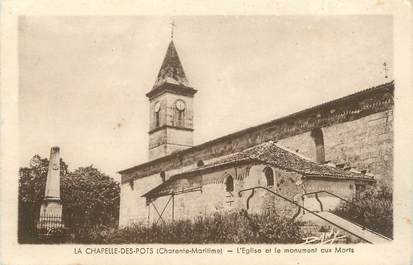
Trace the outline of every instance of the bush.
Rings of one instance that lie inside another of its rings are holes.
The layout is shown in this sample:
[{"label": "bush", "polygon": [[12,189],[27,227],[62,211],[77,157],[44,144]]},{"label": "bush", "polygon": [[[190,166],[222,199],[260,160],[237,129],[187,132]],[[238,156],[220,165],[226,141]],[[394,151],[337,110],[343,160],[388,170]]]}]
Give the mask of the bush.
[{"label": "bush", "polygon": [[261,215],[250,215],[245,211],[239,211],[226,214],[221,214],[217,213],[208,217],[200,217],[192,221],[186,220],[177,221],[165,224],[154,224],[150,226],[143,224],[137,224],[120,229],[116,229],[108,227],[96,227],[83,233],[80,237],[74,238],[73,243],[98,243],[111,244],[134,243],[184,243],[188,244],[221,243],[298,243],[302,242],[302,235],[298,223],[286,218],[279,217],[271,211]]},{"label": "bush", "polygon": [[358,200],[353,199],[351,203],[344,203],[334,210],[334,213],[384,235],[393,239],[393,213],[392,192],[385,186],[378,188],[373,188],[365,191]]}]

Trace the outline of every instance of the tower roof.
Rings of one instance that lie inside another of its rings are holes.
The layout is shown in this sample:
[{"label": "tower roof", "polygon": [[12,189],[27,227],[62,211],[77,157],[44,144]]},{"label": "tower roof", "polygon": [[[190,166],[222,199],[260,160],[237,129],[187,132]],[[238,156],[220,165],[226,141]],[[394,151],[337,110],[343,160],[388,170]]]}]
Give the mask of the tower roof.
[{"label": "tower roof", "polygon": [[169,45],[164,59],[160,69],[155,83],[152,89],[153,90],[165,83],[169,83],[171,84],[189,86],[189,83],[187,79],[177,52],[174,44],[172,40]]}]

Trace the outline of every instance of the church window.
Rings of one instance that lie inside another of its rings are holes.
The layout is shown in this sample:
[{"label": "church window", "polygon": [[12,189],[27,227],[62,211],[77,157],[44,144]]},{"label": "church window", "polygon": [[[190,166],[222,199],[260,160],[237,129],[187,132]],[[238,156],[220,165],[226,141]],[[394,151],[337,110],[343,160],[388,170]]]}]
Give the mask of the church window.
[{"label": "church window", "polygon": [[266,180],[266,181],[267,186],[271,186],[270,187],[274,186],[274,174],[272,169],[273,168],[267,167],[263,170]]},{"label": "church window", "polygon": [[154,107],[155,115],[155,127],[159,127],[160,125],[160,104],[161,103],[157,102]]},{"label": "church window", "polygon": [[185,107],[186,109],[185,102],[182,100],[177,100],[175,104],[176,108],[175,112],[175,116],[176,126],[183,127],[184,125],[184,121]]},{"label": "church window", "polygon": [[325,159],[324,140],[323,133],[321,129],[320,128],[316,128],[311,131],[311,137],[313,138],[315,146],[316,151],[315,154],[315,158],[316,162],[321,163],[322,163],[326,160]]},{"label": "church window", "polygon": [[178,116],[177,125],[179,126],[183,126],[184,120],[184,112],[182,111],[178,111],[178,115],[176,116]]},{"label": "church window", "polygon": [[227,192],[231,192],[234,191],[234,181],[232,176],[230,175],[229,174],[225,181],[226,190]]},{"label": "church window", "polygon": [[156,112],[155,115],[156,127],[159,127],[160,125],[160,117],[159,112]]}]

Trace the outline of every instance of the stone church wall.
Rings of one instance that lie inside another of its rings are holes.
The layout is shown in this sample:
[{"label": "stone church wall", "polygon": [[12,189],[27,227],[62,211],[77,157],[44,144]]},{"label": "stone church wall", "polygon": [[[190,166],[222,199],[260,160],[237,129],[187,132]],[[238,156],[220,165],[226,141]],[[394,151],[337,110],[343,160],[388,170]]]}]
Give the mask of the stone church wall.
[{"label": "stone church wall", "polygon": [[[377,113],[359,119],[338,124],[322,128],[324,139],[325,159],[334,163],[344,163],[359,170],[367,170],[375,175],[376,180],[390,187],[392,186],[393,168],[393,111],[390,110]],[[316,150],[314,142],[309,131],[305,133],[279,140],[278,143],[292,150],[300,153],[315,161]]]},{"label": "stone church wall", "polygon": [[[185,101],[184,122],[183,127],[188,128],[193,128],[193,98],[191,97],[181,95],[171,94],[166,94],[168,103],[167,106],[167,124],[171,126],[180,126],[177,124],[176,115],[176,107],[175,102],[180,99]],[[192,137],[190,137],[189,140],[192,140]]]},{"label": "stone church wall", "polygon": [[[174,128],[166,128],[152,133],[151,137],[149,139],[149,157],[161,157],[166,155],[164,154],[170,154],[187,148],[193,145],[192,136],[193,131],[185,130],[178,130]],[[179,142],[181,144],[173,144]]]},{"label": "stone church wall", "polygon": [[[178,130],[174,128],[167,128],[168,139],[169,143],[167,143],[167,153],[173,153],[177,151],[180,151],[189,147],[193,145],[193,139],[192,135],[193,133],[192,131],[182,130]],[[175,143],[181,143],[179,144],[173,144]]]},{"label": "stone church wall", "polygon": [[[219,171],[203,175],[202,179],[208,183],[202,186],[202,191],[195,191],[177,194],[172,200],[171,195],[158,198],[148,207],[145,207],[145,211],[150,213],[150,222],[160,222],[159,215],[165,207],[165,210],[162,215],[162,219],[166,222],[171,221],[173,216],[173,220],[179,220],[192,219],[198,216],[207,216],[217,212],[222,212],[237,208],[236,207],[236,189],[232,192],[227,192],[223,177],[227,175],[235,176],[235,169],[227,169],[229,170]],[[237,187],[237,182],[239,181],[234,180],[234,186]],[[158,213],[154,208],[153,203],[157,209]],[[169,198],[171,201],[168,202]]]},{"label": "stone church wall", "polygon": [[166,147],[167,135],[166,130],[158,130],[160,131],[153,132],[151,136],[150,138],[149,136],[149,156],[152,157],[160,157],[166,154]]},{"label": "stone church wall", "polygon": [[[314,192],[319,191],[328,191],[347,200],[351,200],[356,194],[356,181],[352,180],[347,180],[333,181],[335,180],[326,181],[313,179],[309,179],[304,181],[303,188],[306,193]],[[338,206],[342,201],[335,197],[325,193],[319,193],[319,199],[323,205],[323,210],[332,210]],[[315,195],[309,195],[304,197],[303,205],[308,209],[315,211],[320,211],[320,203],[316,200]]]},{"label": "stone church wall", "polygon": [[145,178],[139,179],[125,183],[121,185],[120,200],[119,226],[123,226],[128,225],[132,223],[141,222],[145,223],[148,219],[148,213],[146,205],[146,199],[142,195],[154,188],[162,183],[159,173]]},{"label": "stone church wall", "polygon": [[[151,100],[149,106],[149,131],[151,131],[157,128],[155,116],[155,104],[159,102],[160,106],[159,115],[159,126],[162,126],[167,124],[167,95],[165,94],[160,96],[155,100]],[[151,142],[149,146],[150,148],[152,143]]]}]

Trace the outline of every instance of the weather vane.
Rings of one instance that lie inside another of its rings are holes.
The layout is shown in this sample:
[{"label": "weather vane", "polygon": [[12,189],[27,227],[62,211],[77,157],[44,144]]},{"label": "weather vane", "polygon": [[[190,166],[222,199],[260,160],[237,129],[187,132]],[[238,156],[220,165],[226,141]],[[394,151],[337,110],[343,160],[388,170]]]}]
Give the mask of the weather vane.
[{"label": "weather vane", "polygon": [[171,27],[171,40],[173,40],[174,34],[174,27],[176,26],[174,21],[173,21],[170,23]]},{"label": "weather vane", "polygon": [[385,78],[388,78],[388,71],[387,64],[385,61],[383,64],[385,76]]}]

